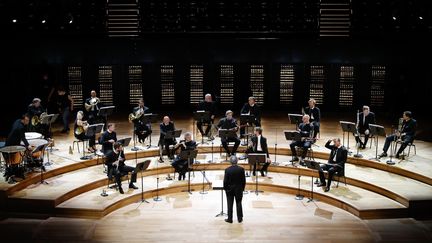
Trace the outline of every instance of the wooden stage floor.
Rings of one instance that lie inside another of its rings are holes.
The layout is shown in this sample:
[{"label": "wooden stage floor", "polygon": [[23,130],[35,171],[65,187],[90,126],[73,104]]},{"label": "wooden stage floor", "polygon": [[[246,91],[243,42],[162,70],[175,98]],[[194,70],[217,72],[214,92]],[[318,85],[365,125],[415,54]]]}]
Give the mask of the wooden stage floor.
[{"label": "wooden stage floor", "polygon": [[[321,189],[311,185],[317,176],[316,172],[303,167],[293,167],[290,162],[289,141],[284,140],[283,131],[295,129],[285,115],[262,118],[264,134],[268,139],[272,161],[277,163],[269,167],[268,177],[248,177],[247,190],[254,190],[258,179],[259,189],[264,190],[263,194],[248,193],[244,197],[244,207],[245,221],[241,224],[226,224],[221,217],[214,216],[221,211],[220,191],[211,190],[223,180],[223,169],[228,166],[224,153],[220,154],[220,139],[216,138],[213,145],[209,143],[199,145],[199,154],[191,178],[192,195],[181,191],[187,189],[187,181],[165,180],[167,174],[174,174],[167,158],[164,163],[157,163],[157,149],[138,144],[141,150],[136,153],[131,150],[133,142],[125,149],[128,165],[148,159],[152,160],[149,169],[143,174],[144,196],[150,203],[139,203],[141,196],[141,177],[137,181],[138,190],[129,190],[123,195],[112,189],[107,189],[107,180],[100,160],[95,156],[88,160],[80,160],[81,155],[76,149],[70,155],[69,148],[74,140],[73,134],[62,134],[54,127],[55,146],[52,151],[48,151],[52,165],[47,167],[44,178],[49,184],[39,184],[40,175],[37,171],[28,174],[25,180],[15,184],[8,184],[2,176],[0,180],[1,219],[0,231],[7,241],[102,241],[115,242],[119,241],[208,242],[257,242],[272,241],[276,242],[347,241],[365,242],[384,241],[407,241],[428,242],[432,240],[432,224],[430,220],[432,201],[432,143],[416,140],[416,154],[412,151],[407,160],[395,160],[396,164],[392,166],[385,163],[388,158],[377,161],[369,159],[375,157],[375,145],[360,152],[364,158],[355,158],[354,138],[350,134],[350,145],[352,153],[348,160],[346,168],[346,186],[342,178],[337,188],[335,183],[327,194]],[[328,157],[328,151],[324,146],[326,140],[343,136],[337,119],[326,119],[321,124],[320,138],[313,147],[315,160],[324,162]],[[131,137],[133,124],[114,119],[117,129],[118,138]],[[175,118],[176,129],[193,132],[192,119],[179,116]],[[158,125],[154,124],[152,144],[157,144],[159,133]],[[300,201],[294,200],[294,195],[299,193],[306,197]],[[384,138],[379,138],[378,153],[381,153]],[[151,199],[159,193],[162,202],[156,202]],[[109,194],[106,198],[99,195],[105,189]],[[247,161],[241,160],[240,164],[248,169]],[[308,203],[308,198],[313,197],[319,201]],[[198,192],[203,188],[209,193],[203,195]],[[127,183],[123,181],[123,188],[126,189]],[[202,177],[205,170],[206,179]],[[196,140],[201,141],[199,134]]]}]

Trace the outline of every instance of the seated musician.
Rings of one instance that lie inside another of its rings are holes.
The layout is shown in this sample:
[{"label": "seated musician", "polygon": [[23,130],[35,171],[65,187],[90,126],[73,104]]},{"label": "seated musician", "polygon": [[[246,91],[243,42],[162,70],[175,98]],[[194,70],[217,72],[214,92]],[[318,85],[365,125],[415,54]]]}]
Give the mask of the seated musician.
[{"label": "seated musician", "polygon": [[32,102],[28,107],[28,111],[27,112],[31,118],[31,121],[28,126],[28,131],[34,132],[38,132],[40,133],[46,138],[50,137],[48,133],[48,125],[46,124],[41,124],[41,120],[43,116],[41,116],[45,111],[41,104],[41,100],[38,98],[34,98]]},{"label": "seated musician", "polygon": [[314,127],[314,138],[316,138],[316,137],[320,131],[320,121],[321,115],[320,110],[317,106],[316,108],[316,100],[312,98],[308,100],[308,107],[304,108],[304,110],[303,115],[307,114],[310,118],[310,121]]},{"label": "seated musician", "polygon": [[92,90],[91,93],[91,97],[86,99],[85,103],[84,104],[86,112],[87,110],[87,115],[89,124],[94,124],[98,122],[99,121],[99,117],[98,115],[101,105],[100,100],[97,96],[97,94],[95,90]]},{"label": "seated musician", "polygon": [[401,139],[402,143],[402,144],[398,151],[397,152],[395,157],[399,159],[401,154],[407,146],[408,144],[413,142],[414,140],[417,124],[416,120],[412,118],[412,114],[410,111],[406,111],[404,112],[403,113],[403,122],[402,122],[400,130],[399,130],[394,134],[387,136],[385,142],[383,149],[383,153],[379,156],[379,158],[387,156],[387,152],[390,146],[390,143],[399,139]]},{"label": "seated musician", "polygon": [[[187,160],[182,159],[179,154],[174,160],[171,165],[175,168],[175,171],[179,173],[179,180],[185,179],[185,175],[188,170],[188,165],[189,161]],[[192,135],[190,132],[186,132],[184,136],[184,140],[181,141],[175,146],[174,151],[180,148],[181,151],[194,150],[195,150],[197,145],[195,141],[192,140]],[[193,164],[193,161],[190,161],[191,165]]]},{"label": "seated musician", "polygon": [[163,151],[164,149],[169,159],[174,159],[174,152],[169,149],[169,146],[172,145],[176,144],[176,142],[175,138],[165,138],[165,136],[168,132],[175,131],[175,127],[173,122],[172,122],[168,116],[164,116],[163,121],[160,125],[160,136],[158,146],[159,144],[160,151],[160,155],[159,162],[163,163],[163,157],[162,159]]},{"label": "seated musician", "polygon": [[110,179],[113,175],[115,177],[118,187],[120,194],[124,194],[121,184],[121,176],[129,174],[127,173],[132,172],[131,181],[130,179],[129,188],[138,189],[133,183],[136,182],[137,174],[134,167],[129,166],[125,165],[125,158],[122,144],[115,142],[113,148],[115,149],[110,151],[106,154],[106,160],[105,164],[107,165],[108,169],[108,175]]},{"label": "seated musician", "polygon": [[297,156],[297,152],[295,147],[301,147],[302,149],[302,153],[300,163],[301,164],[305,163],[303,162],[307,154],[308,147],[309,149],[313,143],[313,136],[314,126],[310,122],[309,118],[310,119],[309,115],[304,115],[302,119],[303,122],[299,125],[299,131],[301,136],[301,140],[299,141],[293,141],[290,145],[291,151],[294,158],[290,161],[292,162],[299,161],[299,159]]},{"label": "seated musician", "polygon": [[[226,111],[226,117],[219,120],[219,122],[217,126],[219,130],[223,129],[228,130],[232,130],[237,131],[238,127],[236,121],[233,117],[233,113],[231,110],[227,110],[229,111]],[[228,156],[235,155],[236,152],[240,143],[240,139],[236,136],[232,138],[221,138],[221,142]],[[231,153],[229,152],[228,143],[229,142],[235,142],[235,144]]]},{"label": "seated musician", "polygon": [[[256,127],[254,131],[254,136],[251,137],[250,141],[250,145],[247,150],[247,153],[261,153],[266,154],[266,162],[263,166],[260,171],[261,172],[261,176],[265,176],[264,172],[268,170],[267,169],[271,162],[269,155],[267,143],[267,139],[266,138],[262,136],[262,131],[263,131],[261,127]],[[253,176],[257,175],[256,174],[256,165],[254,165],[253,168]]]},{"label": "seated musician", "polygon": [[[30,118],[29,114],[23,114],[20,119],[15,120],[15,121],[12,126],[12,128],[5,142],[5,146],[19,146],[21,145],[21,141],[22,141],[29,152],[33,149],[25,137],[26,127],[29,124]],[[13,176],[17,176],[19,167],[17,166],[12,167],[8,166],[5,171],[4,177],[5,176],[6,177],[6,181],[8,181],[9,177]],[[2,153],[3,157],[5,161],[9,161],[10,158],[8,153]]]},{"label": "seated musician", "polygon": [[[332,179],[335,173],[341,171],[344,167],[347,157],[348,152],[346,148],[342,145],[339,138],[335,138],[335,139],[326,141],[325,147],[331,150],[329,158],[327,164],[321,164],[319,168],[320,184],[316,186],[323,187],[327,187],[323,190],[327,193],[330,189]],[[328,180],[326,184],[323,170],[328,171]],[[333,145],[330,143],[333,142]]]},{"label": "seated musician", "polygon": [[139,102],[137,107],[133,108],[133,114],[135,119],[132,120],[134,124],[134,132],[138,137],[139,144],[140,143],[144,143],[145,139],[149,136],[150,136],[152,132],[150,123],[144,123],[144,114],[146,114],[150,113],[150,109],[144,105],[144,99],[140,98],[142,99],[139,99]]},{"label": "seated musician", "polygon": [[[216,112],[216,105],[214,101],[212,99],[212,95],[210,94],[206,94],[204,99],[205,100],[200,102],[197,108],[197,111],[208,111],[210,114],[210,120],[200,121],[197,122],[197,127],[199,130],[202,136],[206,136],[210,138],[209,139],[213,140],[213,138],[208,136],[212,125],[214,122],[214,120]],[[203,125],[207,125],[205,132],[203,130]]]},{"label": "seated musician", "polygon": [[104,132],[103,133],[100,138],[100,144],[102,144],[102,152],[106,155],[109,151],[113,150],[113,145],[116,141],[117,143],[117,138],[115,130],[115,124],[111,123],[109,123],[107,127],[109,128]]},{"label": "seated musician", "polygon": [[[367,143],[369,138],[370,133],[369,128],[369,124],[376,124],[375,121],[375,114],[372,112],[370,112],[370,108],[367,106],[363,106],[363,112],[357,114],[357,123],[356,125],[358,133],[354,134],[356,141],[362,149],[365,149]],[[365,138],[363,143],[360,138],[360,134],[363,134]]]},{"label": "seated musician", "polygon": [[91,136],[87,136],[86,133],[87,129],[89,125],[87,121],[83,121],[84,114],[82,111],[78,111],[77,114],[76,120],[74,124],[74,136],[79,140],[89,140],[89,146],[88,150],[93,153],[96,151],[95,140],[95,134],[94,134]]},{"label": "seated musician", "polygon": [[[248,103],[245,103],[241,110],[241,115],[252,115],[254,116],[254,120],[253,124],[257,127],[260,127],[261,117],[261,108],[256,104],[256,100],[254,96],[253,98],[252,96],[248,98]],[[245,125],[252,126],[252,124],[249,124],[243,123],[239,125],[241,126],[240,130],[240,137],[243,138],[245,133]]]}]

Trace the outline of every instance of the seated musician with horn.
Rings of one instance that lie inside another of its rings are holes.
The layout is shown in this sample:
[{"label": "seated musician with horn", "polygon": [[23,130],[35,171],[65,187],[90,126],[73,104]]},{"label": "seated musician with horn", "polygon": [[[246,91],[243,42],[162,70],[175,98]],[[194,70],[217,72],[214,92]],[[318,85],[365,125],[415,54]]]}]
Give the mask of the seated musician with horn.
[{"label": "seated musician with horn", "polygon": [[[29,152],[32,148],[27,140],[25,136],[26,126],[29,124],[30,118],[29,114],[24,114],[18,119],[13,123],[12,128],[5,142],[5,146],[21,146],[21,140]],[[6,181],[8,181],[9,177],[18,175],[19,171],[18,165],[19,165],[20,161],[21,163],[22,155],[18,152],[14,154],[3,153],[3,157],[7,164],[13,165],[17,165],[17,166],[9,166],[6,168],[4,176],[6,177]]]},{"label": "seated musician with horn", "polygon": [[158,143],[160,151],[160,155],[159,162],[163,163],[163,159],[162,157],[164,149],[169,159],[174,159],[174,151],[170,150],[169,146],[172,145],[176,144],[176,142],[175,138],[165,138],[166,134],[171,131],[175,131],[175,127],[173,122],[172,122],[168,116],[164,116],[163,121],[160,125],[160,134],[159,143]]},{"label": "seated musician with horn", "polygon": [[290,161],[292,162],[299,161],[299,159],[297,155],[296,147],[300,147],[302,148],[302,152],[300,162],[301,166],[307,154],[307,151],[311,146],[314,142],[313,135],[314,131],[314,127],[310,122],[310,116],[308,115],[304,115],[302,119],[303,122],[299,124],[299,131],[301,136],[301,140],[299,141],[293,141],[290,145],[291,151],[294,158]]},{"label": "seated musician with horn", "polygon": [[97,96],[97,94],[95,90],[92,90],[91,93],[91,97],[86,99],[85,103],[84,104],[85,110],[87,111],[87,115],[89,124],[94,124],[98,122],[99,118],[98,114],[101,106],[100,100]]},{"label": "seated musician with horn", "polygon": [[[369,106],[363,106],[363,111],[357,114],[357,123],[356,125],[358,133],[354,134],[356,141],[362,149],[365,149],[367,143],[370,135],[369,126],[369,124],[376,124],[375,119],[375,115],[372,111],[371,113],[370,110]],[[362,142],[360,138],[360,134],[364,134],[364,142]]]},{"label": "seated musician with horn", "polygon": [[321,115],[320,110],[316,105],[316,100],[312,98],[308,100],[308,107],[305,107],[303,110],[303,115],[305,115],[305,114],[309,115],[310,119],[309,119],[311,123],[314,127],[314,133],[313,137],[316,138],[316,137],[320,131],[320,121]]},{"label": "seated musician with horn", "polygon": [[[260,170],[261,176],[265,176],[264,172],[266,172],[269,165],[270,165],[271,161],[269,155],[267,143],[267,139],[263,136],[262,135],[263,129],[260,127],[255,127],[254,131],[254,135],[251,137],[246,153],[261,153],[266,154],[266,162]],[[256,166],[254,163],[253,170],[253,176],[257,175],[256,174]]]},{"label": "seated musician with horn", "polygon": [[[226,117],[219,120],[219,122],[217,126],[219,130],[223,129],[228,130],[232,130],[236,131],[238,130],[238,126],[235,119],[233,117],[233,113],[231,110],[227,110],[229,111],[226,111]],[[235,155],[236,152],[239,146],[240,142],[239,138],[236,135],[235,137],[226,139],[227,138],[221,138],[221,142],[228,156]],[[229,142],[235,142],[233,149],[231,153],[229,152],[228,143]]]},{"label": "seated musician with horn", "polygon": [[89,146],[88,150],[93,153],[96,151],[95,140],[95,135],[89,136],[88,136],[85,134],[87,129],[89,125],[87,121],[83,121],[84,114],[82,111],[78,111],[77,114],[76,120],[74,126],[74,136],[79,140],[84,140],[88,139],[89,141]]},{"label": "seated musician with horn", "polygon": [[28,107],[27,115],[28,113],[31,118],[31,121],[28,126],[28,131],[33,132],[38,132],[42,134],[45,138],[49,138],[50,136],[49,132],[48,131],[48,125],[46,124],[42,124],[41,121],[47,114],[41,104],[41,99],[37,98],[34,98],[32,102]]},{"label": "seated musician with horn", "polygon": [[112,150],[113,150],[113,145],[116,141],[117,143],[117,138],[115,130],[115,124],[111,123],[109,123],[107,127],[107,129],[101,136],[99,140],[102,145],[102,151],[105,155]]},{"label": "seated musician with horn", "polygon": [[259,127],[261,126],[260,121],[261,123],[261,109],[256,102],[256,98],[252,96],[248,98],[248,103],[245,103],[241,110],[241,115],[252,115],[254,116],[254,120],[253,124],[240,124],[240,137],[243,138],[245,133],[245,125],[251,126],[252,125],[256,125],[254,126]]},{"label": "seated musician with horn", "polygon": [[[202,101],[198,104],[197,111],[208,111],[210,114],[210,120],[198,121],[197,123],[197,127],[200,132],[202,136],[207,136],[211,140],[213,140],[213,136],[208,134],[211,130],[212,125],[214,122],[214,120],[216,112],[216,104],[212,99],[212,95],[210,94],[206,94],[203,101]],[[205,125],[207,125],[206,129],[204,132],[203,127]]]},{"label": "seated musician with horn", "polygon": [[397,141],[399,138],[402,142],[401,146],[397,152],[395,157],[399,159],[401,154],[408,145],[409,144],[413,142],[414,140],[417,124],[416,120],[412,118],[412,113],[409,111],[405,111],[401,120],[402,122],[399,126],[397,131],[393,134],[386,137],[385,143],[383,149],[383,153],[378,157],[380,158],[385,157],[387,156],[387,152],[389,148],[392,141]]},{"label": "seated musician with horn", "polygon": [[[340,138],[335,138],[326,142],[325,147],[331,150],[329,158],[327,164],[320,164],[319,171],[320,183],[317,187],[325,187],[324,191],[327,192],[329,191],[333,177],[336,172],[340,173],[339,172],[344,169],[344,166],[347,159],[348,151],[341,143]],[[324,170],[328,172],[328,179],[327,184],[325,181]]]},{"label": "seated musician with horn", "polygon": [[[184,140],[182,140],[177,144],[176,145],[173,150],[175,151],[179,149],[179,147],[181,151],[194,150],[195,150],[197,145],[196,142],[192,140],[192,135],[190,132],[186,132],[184,136]],[[171,165],[175,168],[175,172],[179,172],[179,180],[185,180],[185,176],[188,170],[188,165],[189,161],[181,158],[178,155],[174,160]],[[191,162],[191,166],[192,164],[194,162]]]},{"label": "seated musician with horn", "polygon": [[144,105],[144,100],[142,97],[140,100],[139,98],[138,106],[133,108],[133,112],[129,115],[129,121],[134,123],[134,133],[138,136],[138,140],[140,143],[144,143],[145,139],[149,136],[150,136],[152,132],[150,123],[144,123],[143,119],[145,114],[146,114],[150,113],[150,109]]},{"label": "seated musician with horn", "polygon": [[121,184],[121,176],[129,174],[127,173],[132,172],[131,181],[130,179],[129,188],[134,189],[139,189],[132,183],[136,183],[137,174],[134,167],[129,166],[125,164],[125,158],[122,144],[117,142],[113,146],[113,150],[109,151],[106,155],[106,160],[105,164],[107,165],[108,169],[108,176],[110,180],[114,175],[120,194],[124,194]]}]

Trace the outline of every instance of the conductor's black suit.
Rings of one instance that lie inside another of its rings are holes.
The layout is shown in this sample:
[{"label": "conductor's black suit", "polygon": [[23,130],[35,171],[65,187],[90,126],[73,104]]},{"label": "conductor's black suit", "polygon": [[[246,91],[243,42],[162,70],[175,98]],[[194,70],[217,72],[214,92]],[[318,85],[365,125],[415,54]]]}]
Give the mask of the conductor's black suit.
[{"label": "conductor's black suit", "polygon": [[226,193],[227,198],[228,212],[228,220],[232,222],[233,210],[234,197],[236,202],[237,216],[239,222],[241,222],[243,217],[242,208],[242,203],[241,203],[246,183],[245,172],[243,168],[237,165],[233,165],[225,169],[224,182],[224,189]]}]

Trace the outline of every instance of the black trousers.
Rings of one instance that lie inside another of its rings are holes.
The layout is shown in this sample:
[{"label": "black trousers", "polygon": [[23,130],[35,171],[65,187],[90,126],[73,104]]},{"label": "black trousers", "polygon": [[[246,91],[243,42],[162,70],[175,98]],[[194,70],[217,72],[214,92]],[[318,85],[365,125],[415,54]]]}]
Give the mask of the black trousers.
[{"label": "black trousers", "polygon": [[241,220],[243,217],[242,207],[242,203],[243,191],[239,190],[237,191],[229,191],[231,192],[226,191],[227,202],[228,212],[228,219],[231,220],[232,220],[233,216],[233,210],[234,198],[236,203],[237,216],[238,220]]},{"label": "black trousers", "polygon": [[149,124],[136,123],[135,126],[135,133],[137,136],[140,143],[144,142],[147,137],[152,134],[152,131]]},{"label": "black trousers", "polygon": [[[398,154],[402,153],[405,148],[406,148],[408,144],[413,142],[414,140],[415,139],[411,136],[406,136],[408,135],[401,137],[402,143],[402,144],[397,153]],[[385,142],[383,149],[383,150],[386,154],[389,148],[391,142],[396,140],[397,138],[397,136],[393,134],[394,135],[387,136]]]},{"label": "black trousers", "polygon": [[124,165],[125,166],[121,166],[118,168],[111,168],[112,172],[111,172],[114,177],[115,177],[117,185],[120,187],[121,185],[121,177],[128,174],[129,172],[133,172],[131,178],[130,183],[132,183],[136,182],[137,177],[137,173],[134,173],[135,168],[130,166]]},{"label": "black trousers", "polygon": [[233,138],[223,139],[221,139],[221,141],[222,145],[226,152],[226,153],[230,154],[228,146],[228,142],[235,142],[233,149],[231,154],[237,153],[236,152],[240,144],[240,140],[236,137]]},{"label": "black trousers", "polygon": [[[267,171],[267,169],[269,166],[271,164],[266,162],[262,167],[260,171],[263,173],[263,172]],[[249,147],[246,152],[247,154],[252,153],[264,153],[261,151],[255,151],[255,152]],[[256,164],[254,164],[253,167],[253,174],[257,173],[256,172]]]},{"label": "black trousers", "polygon": [[[179,175],[186,174],[188,171],[188,160],[184,160],[179,157],[181,156],[177,156],[171,164],[175,169],[176,170],[174,171],[179,173]],[[193,165],[193,161],[192,162],[191,160],[190,165]]]},{"label": "black trousers", "polygon": [[90,136],[86,136],[84,131],[83,133],[82,133],[78,135],[74,133],[76,139],[77,138],[79,140],[84,140],[88,139],[89,141],[89,147],[91,147],[95,146],[95,135]]},{"label": "black trousers", "polygon": [[[211,126],[213,122],[213,120],[210,120],[206,121],[201,121],[203,122],[199,121],[197,123],[197,127],[201,134],[201,135],[206,136],[207,136],[211,128]],[[205,131],[204,133],[203,126],[205,125],[207,126]]]},{"label": "black trousers", "polygon": [[358,134],[363,134],[365,138],[363,143],[358,135],[357,137],[357,134],[352,134],[355,136],[356,142],[362,145],[366,146],[367,143],[370,136],[370,133],[368,133],[368,135],[365,134],[366,130],[369,130],[367,129],[361,129],[359,128],[358,132],[360,133]]},{"label": "black trousers", "polygon": [[174,155],[174,151],[171,151],[169,148],[170,145],[174,145],[176,144],[176,140],[172,139],[160,139],[159,143],[160,149],[160,157],[164,156],[163,155],[163,151],[165,150],[168,157],[172,157]]},{"label": "black trousers", "polygon": [[[246,128],[245,126],[244,126],[240,128],[240,135],[241,137],[244,136]],[[260,127],[260,122],[259,120],[255,120],[253,123],[256,127]],[[239,125],[244,125],[247,123],[242,123]]]},{"label": "black trousers", "polygon": [[342,168],[338,167],[340,166],[333,166],[325,164],[326,165],[321,164],[319,169],[319,173],[320,181],[321,183],[325,183],[325,178],[323,170],[324,172],[324,170],[328,172],[328,178],[327,187],[330,187],[333,177],[335,173],[341,171]]},{"label": "black trousers", "polygon": [[293,141],[290,145],[291,151],[293,156],[296,157],[297,157],[297,152],[295,148],[296,146],[301,147],[302,147],[302,153],[301,157],[304,159],[306,157],[308,148],[310,148],[312,144],[311,143],[310,141]]}]

